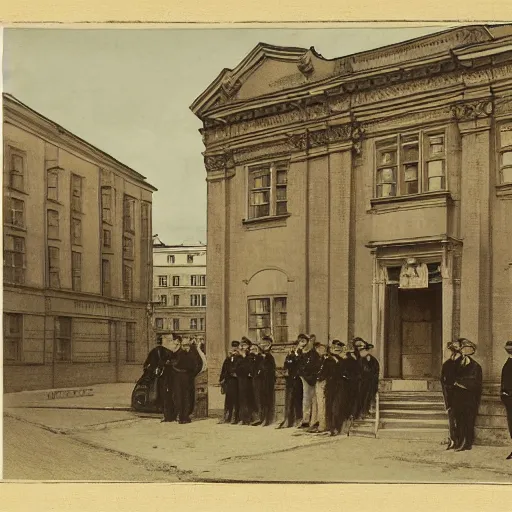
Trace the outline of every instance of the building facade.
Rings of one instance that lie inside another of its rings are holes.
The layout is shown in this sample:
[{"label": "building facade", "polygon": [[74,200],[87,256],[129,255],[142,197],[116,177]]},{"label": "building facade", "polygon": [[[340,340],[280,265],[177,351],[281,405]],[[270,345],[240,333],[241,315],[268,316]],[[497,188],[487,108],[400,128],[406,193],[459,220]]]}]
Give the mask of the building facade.
[{"label": "building facade", "polygon": [[151,210],[153,187],[139,174],[28,107],[10,95],[3,95],[4,168],[3,173],[4,234],[3,239],[4,264],[3,273],[4,391],[57,388],[111,382],[132,381],[138,377],[148,349],[154,345],[149,306],[151,300],[152,264]]},{"label": "building facade", "polygon": [[190,245],[166,245],[156,236],[153,242],[153,266],[154,270],[153,283],[153,300],[155,304],[154,325],[157,333],[171,333],[175,335],[205,337],[206,325],[206,245],[202,244]]},{"label": "building facade", "polygon": [[[506,421],[498,396],[499,375],[506,356],[502,346],[512,333],[512,57],[512,27],[466,26],[382,48],[329,61],[313,50],[258,45],[234,70],[224,70],[190,108],[203,122],[208,192],[208,290],[207,337],[209,341],[210,408],[221,408],[222,398],[215,384],[229,341],[245,335],[257,340],[265,330],[275,337],[277,359],[282,362],[287,345],[301,332],[316,333],[318,340],[349,339],[356,335],[373,342],[381,364],[381,403],[400,394],[439,400],[439,378],[446,342],[461,335],[479,344],[476,358],[483,367],[485,385],[478,423],[478,439],[506,438]],[[446,417],[431,421],[446,425]]]}]

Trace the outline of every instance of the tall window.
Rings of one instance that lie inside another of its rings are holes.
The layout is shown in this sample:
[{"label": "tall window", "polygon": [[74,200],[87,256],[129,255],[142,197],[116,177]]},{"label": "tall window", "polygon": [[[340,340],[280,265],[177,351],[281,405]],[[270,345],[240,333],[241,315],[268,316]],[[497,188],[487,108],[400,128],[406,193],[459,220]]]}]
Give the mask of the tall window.
[{"label": "tall window", "polygon": [[282,161],[269,163],[252,167],[249,167],[248,184],[249,182],[249,206],[248,211],[249,219],[262,218],[272,216],[284,215],[288,213],[287,202],[287,186],[288,162]]},{"label": "tall window", "polygon": [[60,288],[60,252],[59,248],[50,246],[48,249],[48,261],[49,283],[50,288]]},{"label": "tall window", "polygon": [[207,298],[206,294],[202,294],[204,295],[201,295],[201,306],[206,306],[206,296]]},{"label": "tall window", "polygon": [[167,276],[158,276],[158,286],[161,287],[167,287],[168,283],[168,279]]},{"label": "tall window", "polygon": [[170,264],[174,264],[175,262],[175,255],[168,255],[167,258],[167,263]]},{"label": "tall window", "polygon": [[160,330],[164,328],[164,319],[162,318],[155,318],[155,327]]},{"label": "tall window", "polygon": [[83,177],[73,174],[72,173],[71,180],[71,203],[72,211],[77,212],[82,212],[82,203]]},{"label": "tall window", "polygon": [[200,286],[204,287],[206,284],[206,276],[204,275],[192,275],[190,276],[191,280],[191,286]]},{"label": "tall window", "polygon": [[72,251],[72,289],[75,291],[81,291],[81,282],[82,266],[82,262],[81,253],[79,252]]},{"label": "tall window", "polygon": [[500,172],[500,183],[503,184],[512,183],[512,122],[507,124],[501,125],[499,132],[500,141],[499,139],[500,160],[499,162]]},{"label": "tall window", "polygon": [[102,282],[102,295],[107,296],[111,296],[111,282],[110,261],[107,259],[102,259],[102,270],[101,274]]},{"label": "tall window", "polygon": [[135,230],[135,199],[131,197],[125,195],[123,205],[123,222],[124,230],[133,233]]},{"label": "tall window", "polygon": [[5,235],[4,240],[4,264],[3,268],[4,272],[4,282],[12,284],[23,284],[25,275],[25,239],[22,237],[9,235]]},{"label": "tall window", "polygon": [[133,239],[129,237],[123,237],[123,257],[129,259],[133,259],[134,255]]},{"label": "tall window", "polygon": [[126,322],[126,362],[135,362],[135,348],[136,344],[135,342],[136,338],[135,334],[136,330],[136,322]]},{"label": "tall window", "polygon": [[3,317],[4,349],[4,360],[7,362],[17,362],[21,361],[22,357],[23,329],[23,315],[19,314],[14,314],[4,313]]},{"label": "tall window", "polygon": [[81,219],[76,218],[72,218],[71,221],[71,243],[74,245],[82,245],[82,223]]},{"label": "tall window", "polygon": [[404,196],[426,192],[444,190],[446,186],[445,179],[445,132],[430,133],[421,131],[416,133],[391,137],[377,142],[376,147],[376,197],[385,197]]},{"label": "tall window", "polygon": [[179,331],[180,329],[180,320],[175,318],[175,319],[172,320],[172,324],[174,332],[175,331]]},{"label": "tall window", "polygon": [[249,323],[248,328],[249,332],[249,336],[257,341],[261,340],[263,336],[271,334],[276,344],[287,343],[288,339],[287,312],[287,297],[263,297],[258,298],[249,299],[248,303],[249,317]]},{"label": "tall window", "polygon": [[173,306],[179,306],[180,302],[180,296],[178,295],[173,295]]},{"label": "tall window", "polygon": [[47,200],[58,201],[58,171],[53,169],[47,170]]},{"label": "tall window", "polygon": [[72,319],[68,317],[57,317],[55,320],[55,357],[56,361],[71,361],[72,347]]},{"label": "tall window", "polygon": [[190,330],[197,330],[198,324],[198,319],[196,318],[191,318],[190,321]]},{"label": "tall window", "polygon": [[25,204],[24,201],[17,199],[13,197],[5,198],[7,212],[7,216],[6,221],[11,225],[17,227],[23,228],[25,225],[25,207],[24,209]]},{"label": "tall window", "polygon": [[102,217],[102,221],[108,223],[112,223],[112,187],[101,187],[101,199]]},{"label": "tall window", "polygon": [[9,186],[13,189],[20,191],[25,191],[26,159],[26,153],[22,151],[16,149],[12,147],[9,147],[9,162],[10,166],[9,173]]},{"label": "tall window", "polygon": [[103,247],[106,249],[111,248],[111,230],[109,229],[103,229]]},{"label": "tall window", "polygon": [[199,321],[199,330],[204,331],[205,329],[205,318],[200,318]]},{"label": "tall window", "polygon": [[194,294],[190,296],[190,305],[193,306],[200,306],[201,304],[201,295],[195,294]]},{"label": "tall window", "polygon": [[133,294],[133,279],[132,270],[131,266],[127,265],[123,265],[123,295],[124,299],[128,300],[132,300]]},{"label": "tall window", "polygon": [[167,295],[160,295],[159,297],[159,301],[161,306],[167,306]]},{"label": "tall window", "polygon": [[59,215],[58,211],[52,210],[48,210],[47,215],[47,239],[59,239]]},{"label": "tall window", "polygon": [[173,287],[177,287],[180,286],[180,277],[178,276],[173,276],[172,279],[173,283]]}]

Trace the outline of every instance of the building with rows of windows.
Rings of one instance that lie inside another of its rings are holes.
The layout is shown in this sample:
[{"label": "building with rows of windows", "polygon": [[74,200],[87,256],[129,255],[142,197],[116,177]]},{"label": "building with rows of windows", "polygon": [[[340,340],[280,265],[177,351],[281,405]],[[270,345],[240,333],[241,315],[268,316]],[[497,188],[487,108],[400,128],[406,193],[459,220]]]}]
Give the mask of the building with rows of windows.
[{"label": "building with rows of windows", "polygon": [[155,331],[160,334],[171,333],[175,335],[205,337],[206,323],[206,248],[205,244],[185,245],[166,245],[155,235],[153,242],[153,266],[154,270],[153,283],[153,300],[155,304],[154,321]]},{"label": "building with rows of windows", "polygon": [[[215,383],[230,340],[246,335],[257,341],[265,331],[274,335],[276,357],[281,363],[288,346],[300,332],[315,333],[320,341],[360,336],[372,342],[381,364],[381,425],[393,426],[397,432],[419,423],[421,428],[446,428],[438,385],[446,342],[461,335],[479,344],[476,358],[483,367],[485,386],[478,424],[478,438],[506,436],[506,421],[498,397],[498,382],[506,354],[502,348],[512,333],[512,25],[459,27],[402,43],[328,61],[312,49],[286,48],[260,44],[232,70],[225,69],[190,108],[203,122],[208,192],[208,289],[207,336],[209,342],[210,408],[220,409],[222,398]],[[432,410],[416,411],[412,405],[393,415],[385,407],[393,400],[400,405],[412,397],[432,405]]]},{"label": "building with rows of windows", "polygon": [[139,376],[141,363],[154,343],[148,305],[151,301],[152,257],[151,216],[152,194],[156,189],[146,182],[143,176],[28,107],[10,95],[3,95],[4,168],[3,173],[3,280],[4,288],[3,317],[4,391],[54,388],[133,380]]}]

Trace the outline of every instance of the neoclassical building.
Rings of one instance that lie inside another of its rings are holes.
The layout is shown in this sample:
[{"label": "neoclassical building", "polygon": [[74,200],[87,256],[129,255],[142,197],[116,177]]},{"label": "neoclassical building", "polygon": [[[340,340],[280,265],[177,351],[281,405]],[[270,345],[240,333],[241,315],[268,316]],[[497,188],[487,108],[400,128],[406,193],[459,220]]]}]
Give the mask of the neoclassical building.
[{"label": "neoclassical building", "polygon": [[[273,333],[278,361],[299,332],[315,333],[320,340],[347,339],[357,335],[373,342],[381,364],[380,425],[391,433],[445,431],[446,425],[438,383],[446,342],[461,335],[479,344],[476,357],[483,367],[485,386],[478,424],[479,440],[505,437],[506,423],[496,387],[506,355],[502,346],[512,335],[512,25],[460,27],[390,46],[328,61],[312,49],[286,48],[260,44],[232,70],[225,69],[190,108],[203,122],[204,157],[208,184],[208,283],[207,336],[209,347],[210,409],[219,409],[223,400],[215,384],[230,340],[246,335],[257,340],[265,332]],[[411,414],[407,401],[424,403]]]},{"label": "neoclassical building", "polygon": [[3,100],[3,369],[5,392],[80,386],[110,382],[130,382],[138,378],[148,350],[154,346],[154,334],[151,323],[152,275],[152,194],[156,189],[140,174],[42,115],[12,96],[5,94]]}]

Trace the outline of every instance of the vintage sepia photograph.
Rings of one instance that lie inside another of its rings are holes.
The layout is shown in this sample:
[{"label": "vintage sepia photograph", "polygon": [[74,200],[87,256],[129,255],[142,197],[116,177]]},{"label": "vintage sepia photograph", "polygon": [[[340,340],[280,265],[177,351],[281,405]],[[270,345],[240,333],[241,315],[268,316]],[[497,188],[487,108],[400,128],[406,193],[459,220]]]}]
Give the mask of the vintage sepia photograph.
[{"label": "vintage sepia photograph", "polygon": [[4,480],[206,483],[512,483],[512,23],[339,26],[303,23],[294,27],[156,26],[6,27],[3,31],[3,134],[3,476]]}]

